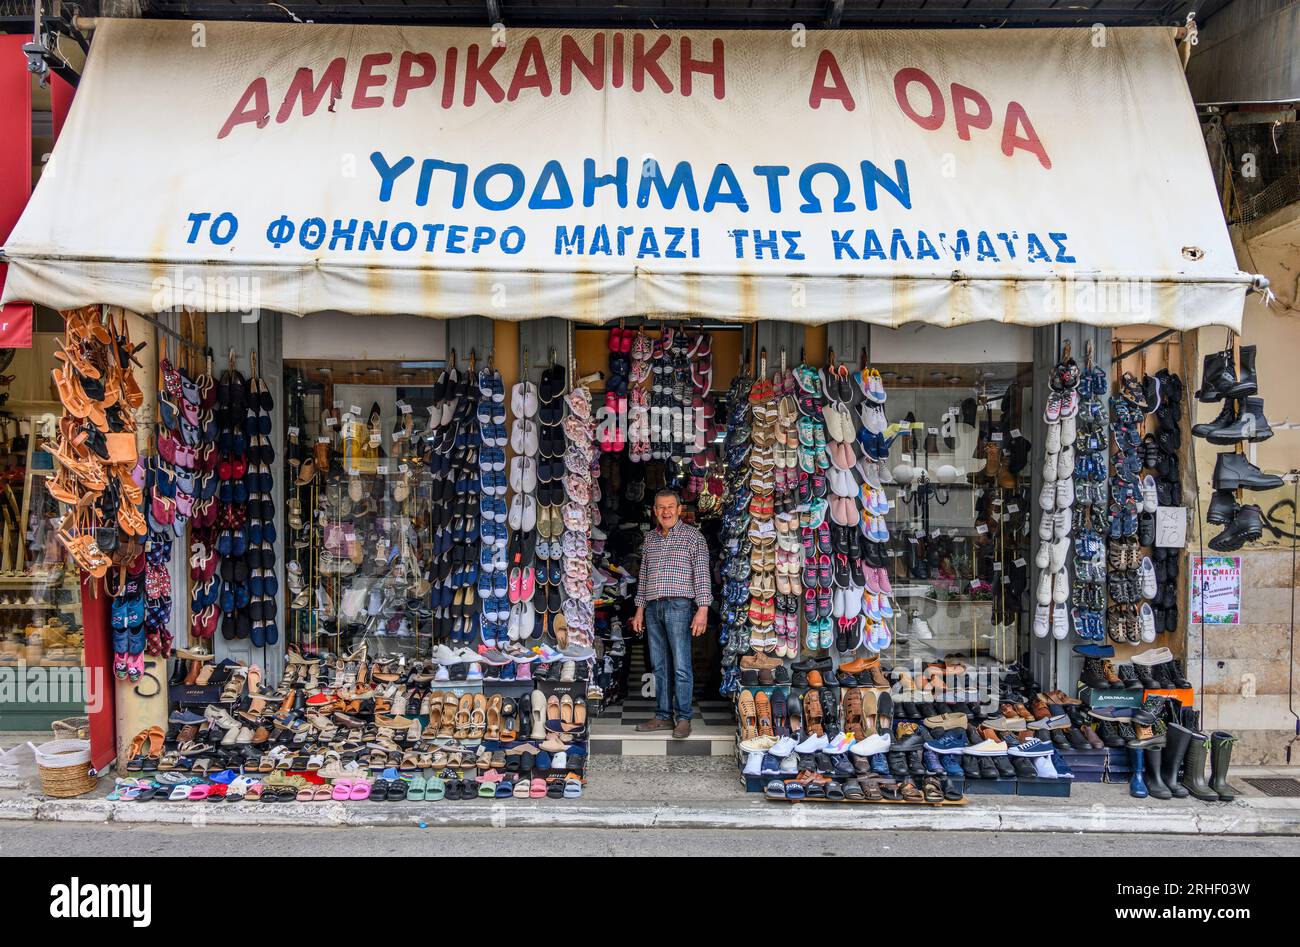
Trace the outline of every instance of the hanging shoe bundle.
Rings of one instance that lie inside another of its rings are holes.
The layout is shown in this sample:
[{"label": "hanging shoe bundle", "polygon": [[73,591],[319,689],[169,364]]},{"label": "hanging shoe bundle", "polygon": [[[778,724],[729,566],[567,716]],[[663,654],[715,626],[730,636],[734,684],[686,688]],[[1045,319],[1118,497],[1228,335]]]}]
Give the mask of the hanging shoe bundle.
[{"label": "hanging shoe bundle", "polygon": [[549,571],[537,568],[537,519],[539,480],[538,444],[538,388],[530,380],[513,385],[510,401],[512,418],[511,443],[514,453],[509,463],[509,484],[511,492],[507,556],[508,568],[508,593],[511,609],[506,636],[511,642],[526,643],[540,639],[544,615],[559,608],[559,587],[549,583]]},{"label": "hanging shoe bundle", "polygon": [[554,364],[543,370],[536,388],[536,418],[523,425],[524,432],[515,447],[517,453],[528,437],[535,436],[537,443],[537,483],[535,504],[529,505],[526,500],[519,501],[516,521],[523,530],[535,530],[536,580],[537,588],[533,595],[534,611],[541,621],[534,629],[534,635],[555,637],[555,628],[563,612],[564,590],[564,556],[563,537],[565,530],[563,513],[566,496],[566,461],[567,445],[563,423],[567,373],[563,366]]},{"label": "hanging shoe bundle", "polygon": [[1181,446],[1181,426],[1185,390],[1181,378],[1166,367],[1143,379],[1155,422],[1155,431],[1144,435],[1142,446],[1143,462],[1148,471],[1142,482],[1143,510],[1139,518],[1139,543],[1152,551],[1140,564],[1139,579],[1144,602],[1138,609],[1139,631],[1143,641],[1153,641],[1156,634],[1177,632],[1179,626],[1178,584],[1181,549],[1156,546],[1156,512],[1159,507],[1180,507],[1183,501],[1180,477],[1179,450]]},{"label": "hanging shoe bundle", "polygon": [[622,452],[628,445],[623,419],[627,416],[629,381],[632,365],[631,351],[638,334],[637,330],[615,327],[609,331],[609,370],[605,385],[604,404],[607,420],[601,426],[599,433],[599,443],[602,451],[615,453]]},{"label": "hanging shoe bundle", "polygon": [[[476,411],[480,444],[478,453],[480,504],[479,580],[478,588],[481,613],[479,627],[481,641],[491,648],[518,637],[519,626],[509,598],[507,547],[508,531],[495,519],[507,510],[507,481],[504,452],[507,443],[505,394],[501,374],[489,364],[479,371],[476,381],[477,406]],[[506,635],[511,625],[516,634]],[[494,528],[483,529],[490,522]]]},{"label": "hanging shoe bundle", "polygon": [[[738,661],[749,648],[748,622],[749,578],[752,569],[750,554],[752,546],[748,538],[751,519],[749,509],[752,497],[749,487],[750,468],[748,462],[752,447],[750,401],[751,379],[743,371],[734,378],[727,396],[728,411],[727,430],[723,446],[725,466],[725,486],[722,505],[722,525],[720,534],[722,575],[720,636],[723,678],[720,692],[725,696],[735,693],[739,683]],[[778,569],[778,589],[784,581],[786,595],[791,591],[792,578]]]},{"label": "hanging shoe bundle", "polygon": [[1044,468],[1053,467],[1054,477],[1050,480],[1044,477],[1038,499],[1040,510],[1039,547],[1036,557],[1039,572],[1033,630],[1038,638],[1050,634],[1058,640],[1065,639],[1069,630],[1068,607],[1070,600],[1069,564],[1071,549],[1070,535],[1074,525],[1075,484],[1072,468],[1067,468],[1065,477],[1059,474],[1074,452],[1073,443],[1067,443],[1064,434],[1077,433],[1081,398],[1080,387],[1081,371],[1067,344],[1061,358],[1050,374],[1044,416],[1048,428]]},{"label": "hanging shoe bundle", "polygon": [[[1093,363],[1092,348],[1089,342],[1078,388],[1080,397],[1079,408],[1075,418],[1061,421],[1059,462],[1054,465],[1045,461],[1043,477],[1073,478],[1075,501],[1079,511],[1075,518],[1072,554],[1075,583],[1071,593],[1071,616],[1076,635],[1086,640],[1105,640],[1107,624],[1106,597],[1108,511],[1110,494],[1108,477],[1109,417],[1109,379],[1105,371]],[[1055,445],[1054,435],[1049,431],[1049,448]]]},{"label": "hanging shoe bundle", "polygon": [[558,648],[563,652],[572,648],[591,648],[594,632],[594,598],[593,594],[591,533],[599,495],[595,479],[599,472],[599,461],[594,442],[594,424],[590,389],[577,385],[565,397],[566,414],[562,423],[566,443],[563,484],[566,500],[562,509],[563,534],[560,541],[563,558],[563,614],[553,622],[552,631]]},{"label": "hanging shoe bundle", "polygon": [[1114,643],[1138,644],[1143,640],[1142,614],[1150,614],[1149,606],[1143,609],[1140,576],[1143,558],[1140,531],[1147,500],[1151,500],[1153,515],[1155,498],[1151,489],[1144,498],[1142,470],[1144,466],[1143,429],[1151,407],[1146,386],[1131,373],[1121,370],[1115,393],[1110,398],[1114,452],[1111,458],[1109,521],[1107,533],[1107,586],[1110,602],[1107,612],[1107,633]]},{"label": "hanging shoe bundle", "polygon": [[480,609],[477,593],[480,582],[480,536],[505,535],[505,504],[495,498],[480,497],[480,438],[477,410],[480,394],[473,372],[458,369],[454,352],[435,384],[428,428],[421,438],[424,464],[430,475],[430,515],[433,534],[426,560],[424,578],[430,585],[433,641],[462,648],[476,642]]},{"label": "hanging shoe bundle", "polygon": [[250,372],[244,428],[245,439],[248,444],[248,462],[244,477],[248,521],[246,563],[248,568],[250,639],[255,647],[273,646],[278,643],[277,602],[278,585],[274,548],[277,532],[271,466],[275,460],[275,451],[271,441],[274,400],[269,385],[260,374],[256,350],[250,354]]},{"label": "hanging shoe bundle", "polygon": [[71,507],[59,523],[57,538],[80,569],[99,579],[129,551],[137,553],[148,528],[141,506],[143,499],[143,472],[138,466],[134,412],[144,401],[131,369],[143,344],[132,344],[124,316],[120,326],[112,316],[104,321],[97,306],[65,312],[65,334],[56,357],[62,364],[51,372],[63,410],[50,451],[58,465],[55,475],[45,481],[50,495]]},{"label": "hanging shoe bundle", "polygon": [[[1201,387],[1197,392],[1198,401],[1210,404],[1223,402],[1223,408],[1216,420],[1193,426],[1192,433],[1218,445],[1239,445],[1264,441],[1273,435],[1264,412],[1263,399],[1258,396],[1259,389],[1254,346],[1241,346],[1241,372],[1237,371],[1233,350],[1230,345],[1225,351],[1205,356]],[[1243,454],[1235,452],[1222,452],[1217,456],[1212,482],[1214,491],[1206,521],[1225,528],[1209,540],[1208,546],[1217,552],[1231,552],[1259,539],[1264,531],[1263,515],[1259,505],[1238,503],[1237,490],[1265,491],[1280,488],[1285,483],[1281,477],[1263,472]]]}]

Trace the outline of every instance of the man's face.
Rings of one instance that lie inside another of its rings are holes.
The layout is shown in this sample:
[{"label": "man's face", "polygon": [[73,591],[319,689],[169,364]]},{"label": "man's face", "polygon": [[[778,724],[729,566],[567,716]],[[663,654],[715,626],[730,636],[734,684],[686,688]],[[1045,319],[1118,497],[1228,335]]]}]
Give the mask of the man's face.
[{"label": "man's face", "polygon": [[680,513],[680,503],[673,496],[659,498],[655,501],[654,510],[656,521],[661,529],[665,531],[669,530],[677,523]]}]

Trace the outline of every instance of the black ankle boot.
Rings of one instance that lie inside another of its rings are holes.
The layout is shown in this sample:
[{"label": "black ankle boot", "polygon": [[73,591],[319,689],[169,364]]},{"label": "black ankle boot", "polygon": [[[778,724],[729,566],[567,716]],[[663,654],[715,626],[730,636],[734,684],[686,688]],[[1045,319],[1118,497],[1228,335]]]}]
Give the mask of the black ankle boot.
[{"label": "black ankle boot", "polygon": [[1264,526],[1262,512],[1259,506],[1251,504],[1236,507],[1232,521],[1218,534],[1210,539],[1207,545],[1217,552],[1230,552],[1241,548],[1245,543],[1257,540],[1262,536]]},{"label": "black ankle boot", "polygon": [[1145,753],[1147,768],[1147,789],[1150,797],[1161,800],[1167,800],[1173,797],[1172,789],[1164,782],[1162,770],[1164,747],[1155,746],[1147,748]]},{"label": "black ankle boot", "polygon": [[1212,430],[1207,434],[1207,439],[1211,444],[1222,445],[1234,444],[1244,440],[1255,443],[1264,441],[1272,437],[1273,432],[1264,412],[1263,398],[1257,397],[1248,397],[1241,401],[1237,401],[1238,409],[1235,417],[1227,423]]},{"label": "black ankle boot", "polygon": [[1239,350],[1239,371],[1237,375],[1236,382],[1226,394],[1231,397],[1239,398],[1256,394],[1258,390],[1258,384],[1256,368],[1256,345],[1241,346]]},{"label": "black ankle boot", "polygon": [[1231,389],[1236,385],[1237,381],[1232,363],[1232,354],[1230,351],[1210,353],[1204,357],[1201,389],[1196,392],[1197,399],[1203,403],[1216,403],[1222,400]]},{"label": "black ankle boot", "polygon": [[[1233,423],[1237,418],[1237,403],[1231,399],[1225,399],[1223,406],[1217,416],[1211,421],[1194,425],[1191,430],[1194,437],[1206,438],[1212,433]],[[1153,467],[1149,463],[1147,467]]]},{"label": "black ankle boot", "polygon": [[1090,688],[1099,689],[1108,689],[1110,685],[1102,672],[1100,659],[1094,658],[1085,658],[1080,675],[1081,682]]},{"label": "black ankle boot", "polygon": [[1211,746],[1211,766],[1212,774],[1209,786],[1216,793],[1221,801],[1232,802],[1235,796],[1227,781],[1227,777],[1231,756],[1232,744],[1236,741],[1232,734],[1222,731],[1215,731],[1210,734]]},{"label": "black ankle boot", "polygon": [[1207,522],[1216,525],[1225,525],[1232,521],[1237,507],[1235,495],[1231,490],[1215,490],[1212,496],[1207,515]]},{"label": "black ankle boot", "polygon": [[1207,754],[1207,745],[1209,738],[1204,733],[1193,733],[1189,742],[1184,760],[1184,768],[1182,783],[1192,796],[1202,801],[1219,801],[1219,795],[1205,780],[1205,766]]},{"label": "black ankle boot", "polygon": [[1161,773],[1162,782],[1168,787],[1174,798],[1185,798],[1189,795],[1188,790],[1179,781],[1179,768],[1186,754],[1188,744],[1192,738],[1193,732],[1175,723],[1170,723],[1167,728],[1167,742],[1162,754]]}]

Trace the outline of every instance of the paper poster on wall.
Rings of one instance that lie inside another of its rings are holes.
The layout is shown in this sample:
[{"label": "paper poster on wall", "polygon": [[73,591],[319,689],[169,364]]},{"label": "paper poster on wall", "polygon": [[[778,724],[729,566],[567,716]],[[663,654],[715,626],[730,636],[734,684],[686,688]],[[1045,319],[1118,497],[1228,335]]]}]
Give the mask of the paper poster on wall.
[{"label": "paper poster on wall", "polygon": [[1241,558],[1232,556],[1193,556],[1190,586],[1192,623],[1234,626],[1241,624]]}]

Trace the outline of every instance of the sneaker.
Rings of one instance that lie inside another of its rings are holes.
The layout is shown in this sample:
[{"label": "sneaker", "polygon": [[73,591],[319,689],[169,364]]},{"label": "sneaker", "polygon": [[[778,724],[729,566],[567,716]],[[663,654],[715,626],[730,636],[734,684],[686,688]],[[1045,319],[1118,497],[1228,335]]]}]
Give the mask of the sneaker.
[{"label": "sneaker", "polygon": [[824,734],[819,735],[814,735],[809,737],[794,747],[794,752],[802,754],[809,754],[824,751],[830,742]]},{"label": "sneaker", "polygon": [[1149,600],[1155,598],[1158,591],[1154,565],[1150,557],[1143,557],[1139,570],[1140,588],[1142,597]]},{"label": "sneaker", "polygon": [[[1053,638],[1057,640],[1065,640],[1069,632],[1069,623],[1066,608],[1064,604],[1055,604],[1052,610],[1051,630]],[[1037,627],[1034,632],[1037,633]]]},{"label": "sneaker", "polygon": [[1049,633],[1051,622],[1051,605],[1041,602],[1036,605],[1033,623],[1033,632],[1036,638],[1046,638]]},{"label": "sneaker", "polygon": [[1149,603],[1143,602],[1138,612],[1139,637],[1142,643],[1153,643],[1156,638],[1156,631],[1153,611]]},{"label": "sneaker", "polygon": [[1155,480],[1151,474],[1147,474],[1141,482],[1142,511],[1149,513],[1154,513],[1158,506],[1158,495]]},{"label": "sneaker", "polygon": [[954,729],[944,732],[940,738],[925,742],[925,748],[941,756],[951,754],[961,754],[967,746],[967,740],[964,730]]}]

